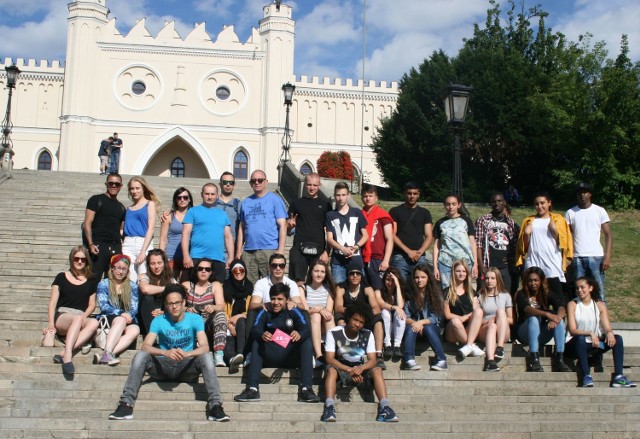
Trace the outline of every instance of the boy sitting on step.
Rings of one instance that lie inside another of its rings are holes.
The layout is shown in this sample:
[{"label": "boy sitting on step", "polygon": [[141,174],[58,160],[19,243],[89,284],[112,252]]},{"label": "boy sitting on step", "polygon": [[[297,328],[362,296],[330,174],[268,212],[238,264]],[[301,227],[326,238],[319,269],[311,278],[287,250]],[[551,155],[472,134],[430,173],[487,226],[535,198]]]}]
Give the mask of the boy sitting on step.
[{"label": "boy sitting on step", "polygon": [[399,418],[388,404],[386,388],[382,370],[377,364],[374,341],[371,331],[363,328],[373,317],[373,313],[369,304],[357,300],[346,307],[345,314],[346,325],[337,326],[326,334],[325,355],[327,366],[325,377],[325,389],[326,399],[321,421],[328,422],[336,422],[336,416],[334,402],[336,391],[336,383],[339,378],[342,386],[351,385],[369,387],[373,384],[374,390],[379,402],[376,420],[382,422],[398,422]]},{"label": "boy sitting on step", "polygon": [[234,400],[240,402],[253,402],[260,401],[259,384],[260,373],[263,366],[286,368],[293,368],[300,367],[301,381],[301,387],[298,394],[298,401],[312,403],[321,402],[312,389],[313,368],[312,364],[313,354],[313,349],[308,320],[302,312],[297,308],[288,309],[287,304],[290,297],[290,288],[287,284],[280,282],[272,285],[269,291],[270,305],[268,309],[262,309],[257,316],[251,331],[252,348],[246,389],[240,394],[235,396]]}]

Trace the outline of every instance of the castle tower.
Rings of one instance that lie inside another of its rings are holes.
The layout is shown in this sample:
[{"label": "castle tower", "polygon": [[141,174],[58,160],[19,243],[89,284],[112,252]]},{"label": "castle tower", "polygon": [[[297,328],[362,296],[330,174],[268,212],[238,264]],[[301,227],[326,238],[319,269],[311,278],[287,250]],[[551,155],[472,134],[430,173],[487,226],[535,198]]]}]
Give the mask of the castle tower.
[{"label": "castle tower", "polygon": [[[99,50],[96,43],[100,40],[104,26],[107,24],[109,11],[105,4],[106,0],[82,0],[69,2],[68,6],[69,10],[64,88],[61,117],[60,154],[59,161],[61,169],[73,171],[86,170],[86,164],[96,161],[97,145],[85,145],[87,139],[95,139],[95,128],[90,122],[96,116],[101,103],[86,97],[97,96],[96,87],[101,87],[100,82],[101,76],[99,72],[100,64]],[[71,148],[74,152],[70,153]]]},{"label": "castle tower", "polygon": [[264,131],[262,151],[267,151],[260,166],[264,169],[271,170],[276,168],[281,149],[282,128],[284,127],[285,113],[281,88],[284,83],[295,81],[293,70],[294,53],[295,22],[292,18],[292,9],[289,5],[271,3],[263,7],[263,17],[259,23],[259,33],[261,39],[262,49],[267,55],[263,65],[263,97],[262,126]]}]

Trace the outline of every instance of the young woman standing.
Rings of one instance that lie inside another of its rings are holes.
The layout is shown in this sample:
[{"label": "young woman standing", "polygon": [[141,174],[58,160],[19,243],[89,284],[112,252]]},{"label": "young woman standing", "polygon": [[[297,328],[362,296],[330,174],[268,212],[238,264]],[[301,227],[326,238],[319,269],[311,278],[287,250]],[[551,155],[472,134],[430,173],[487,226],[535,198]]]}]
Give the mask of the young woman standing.
[{"label": "young woman standing", "polygon": [[142,177],[137,176],[131,178],[128,184],[129,196],[133,203],[131,207],[127,208],[124,224],[124,241],[122,247],[122,252],[130,258],[134,264],[130,277],[133,282],[136,282],[138,274],[146,272],[145,260],[147,251],[151,247],[154,232],[155,224],[156,209],[159,204],[158,198]]},{"label": "young woman standing", "polygon": [[169,262],[169,266],[173,273],[173,277],[177,279],[181,278],[183,268],[182,263],[183,258],[181,245],[182,231],[183,226],[182,222],[189,208],[193,207],[193,200],[190,191],[184,187],[180,187],[174,192],[171,211],[164,214],[162,221],[160,233],[160,243],[159,248],[165,251]]}]

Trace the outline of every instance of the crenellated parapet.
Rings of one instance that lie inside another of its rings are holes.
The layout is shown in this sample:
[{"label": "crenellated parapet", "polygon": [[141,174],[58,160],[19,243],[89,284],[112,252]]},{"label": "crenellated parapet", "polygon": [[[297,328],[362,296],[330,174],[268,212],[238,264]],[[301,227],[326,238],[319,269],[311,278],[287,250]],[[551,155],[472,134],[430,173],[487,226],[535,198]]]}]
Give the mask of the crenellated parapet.
[{"label": "crenellated parapet", "polygon": [[350,78],[343,81],[341,78],[332,79],[328,77],[321,78],[314,76],[310,78],[304,74],[295,80],[296,91],[295,92],[296,96],[301,96],[331,99],[361,99],[364,90],[364,95],[366,100],[396,102],[398,94],[398,84],[395,80],[389,84],[385,81],[378,82],[371,80],[365,83],[361,78],[355,82]]},{"label": "crenellated parapet", "polygon": [[[28,80],[31,81],[39,81],[64,82],[64,68],[59,60],[47,61],[49,60],[41,60],[17,58],[15,64],[21,71],[19,78],[20,81]],[[3,83],[6,79],[6,73],[5,68],[15,63],[11,58],[5,58],[3,63],[0,67],[0,79]]]}]

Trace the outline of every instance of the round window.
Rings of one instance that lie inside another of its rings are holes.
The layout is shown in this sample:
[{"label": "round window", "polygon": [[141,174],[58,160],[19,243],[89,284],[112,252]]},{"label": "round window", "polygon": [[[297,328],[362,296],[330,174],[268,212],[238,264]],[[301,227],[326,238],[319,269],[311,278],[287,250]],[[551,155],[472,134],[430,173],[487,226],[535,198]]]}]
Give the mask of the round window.
[{"label": "round window", "polygon": [[136,95],[142,95],[146,90],[146,85],[141,81],[134,81],[131,87],[132,92]]},{"label": "round window", "polygon": [[221,86],[216,89],[216,97],[221,100],[223,101],[227,100],[230,96],[230,91],[228,87],[225,86]]}]

